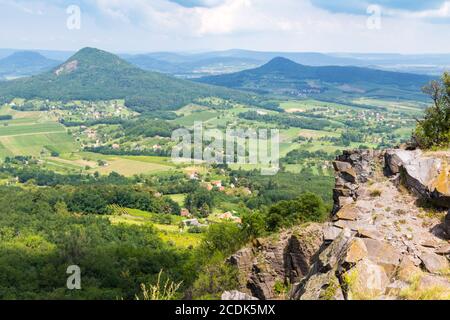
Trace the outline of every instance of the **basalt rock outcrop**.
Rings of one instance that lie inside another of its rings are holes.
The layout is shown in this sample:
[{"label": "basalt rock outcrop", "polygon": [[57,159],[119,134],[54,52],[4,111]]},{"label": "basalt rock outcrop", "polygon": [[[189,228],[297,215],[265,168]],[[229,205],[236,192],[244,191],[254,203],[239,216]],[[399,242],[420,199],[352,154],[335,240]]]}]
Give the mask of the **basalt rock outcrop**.
[{"label": "basalt rock outcrop", "polygon": [[241,269],[241,291],[261,299],[279,299],[276,288],[279,283],[290,284],[291,289],[287,298],[303,300],[329,299],[336,300],[363,299],[416,299],[429,298],[450,299],[450,213],[441,208],[449,207],[448,194],[450,152],[426,153],[416,150],[395,150],[379,151],[347,151],[334,162],[336,173],[336,186],[334,190],[334,208],[329,222],[298,227],[283,232],[279,238],[261,239],[230,257],[229,262]]},{"label": "basalt rock outcrop", "polygon": [[[426,155],[419,151],[389,150],[385,152],[363,151],[348,151],[338,158],[334,165],[336,172],[335,204],[331,222],[324,225],[324,243],[331,242],[318,256],[306,277],[292,287],[291,298],[305,300],[328,299],[390,299],[419,298],[431,292],[439,292],[438,298],[450,299],[449,263],[450,245],[448,241],[447,218],[443,219],[445,212],[417,206],[417,197],[431,201],[439,207],[447,204],[446,193],[448,181],[448,172],[444,153],[438,156]],[[402,190],[401,185],[409,189],[411,193]]]},{"label": "basalt rock outcrop", "polygon": [[321,224],[311,224],[307,226],[302,226],[284,231],[276,238],[257,239],[249,246],[242,249],[228,259],[228,262],[238,268],[240,272],[240,287],[238,290],[259,299],[272,299],[279,298],[280,292],[277,292],[277,286],[283,286],[289,283],[294,283],[300,280],[308,273],[313,262],[316,254],[320,249],[323,244],[323,232]]}]

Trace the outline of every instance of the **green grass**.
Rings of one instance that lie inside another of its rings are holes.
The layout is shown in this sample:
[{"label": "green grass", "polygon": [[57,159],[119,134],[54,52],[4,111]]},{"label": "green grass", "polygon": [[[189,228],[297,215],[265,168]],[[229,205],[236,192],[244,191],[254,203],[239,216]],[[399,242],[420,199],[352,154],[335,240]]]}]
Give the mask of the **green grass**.
[{"label": "green grass", "polygon": [[67,164],[63,164],[56,161],[53,161],[45,160],[45,162],[43,165],[44,168],[61,174],[78,173],[84,169],[83,167],[79,166],[71,165]]},{"label": "green grass", "polygon": [[18,125],[10,126],[0,126],[0,137],[6,136],[25,135],[33,135],[43,133],[65,132],[65,128],[61,125],[57,123],[37,123],[35,124]]},{"label": "green grass", "polygon": [[169,195],[170,198],[181,206],[184,206],[184,201],[186,197],[186,194],[176,194],[172,195]]},{"label": "green grass", "polygon": [[118,157],[117,159],[109,161],[107,166],[103,167],[99,167],[91,170],[93,171],[97,171],[101,174],[105,174],[106,175],[112,172],[116,172],[125,176],[129,177],[134,175],[145,174],[149,174],[171,170],[174,167],[155,163],[148,163],[140,161],[136,161],[122,158]]},{"label": "green grass", "polygon": [[[97,172],[104,175],[108,175],[113,171],[128,177],[141,174],[155,174],[169,171],[175,169],[175,165],[170,162],[170,158],[164,157],[140,156],[122,156],[106,155],[88,152],[71,152],[68,150],[67,152],[61,153],[59,158],[52,158],[51,163],[60,166],[65,166],[69,169],[84,169],[87,165],[92,169],[88,169],[90,173]],[[107,162],[107,166],[99,167],[97,163],[100,159]]]},{"label": "green grass", "polygon": [[358,108],[350,106],[344,104],[328,102],[321,101],[310,99],[306,100],[300,100],[286,101],[281,103],[279,106],[287,112],[296,110],[301,111],[301,110],[306,111],[310,110],[314,108],[323,107],[329,107],[333,109],[339,110],[358,109]]},{"label": "green grass", "polygon": [[[79,147],[72,137],[66,133],[66,129],[62,125],[51,119],[46,112],[22,112],[14,110],[7,104],[0,109],[0,114],[9,114],[13,116],[13,120],[0,121],[0,157],[23,155],[24,156],[40,156],[42,151],[64,153],[69,152],[76,151]],[[21,103],[17,99],[15,103]]]},{"label": "green grass", "polygon": [[195,112],[191,114],[181,117],[173,121],[175,123],[184,126],[188,127],[193,126],[195,122],[205,122],[219,116],[219,113],[211,111],[203,111],[199,112]]},{"label": "green grass", "polygon": [[178,216],[172,216],[174,221],[172,225],[165,225],[152,223],[151,218],[157,214],[135,209],[126,209],[129,215],[121,216],[109,216],[110,221],[114,224],[121,224],[138,225],[151,224],[157,229],[158,233],[162,240],[180,248],[195,247],[199,245],[202,240],[202,234],[192,234],[185,231],[180,231],[178,224],[185,219]]},{"label": "green grass", "polygon": [[203,111],[208,110],[208,107],[202,106],[195,104],[190,104],[176,111],[175,113],[180,116],[186,116],[198,111]]},{"label": "green grass", "polygon": [[158,164],[168,166],[175,166],[175,165],[169,157],[146,156],[123,156],[120,158],[147,163]]},{"label": "green grass", "polygon": [[43,149],[50,149],[61,153],[68,152],[77,148],[76,144],[71,137],[64,130],[63,132],[39,134],[40,133],[26,135],[6,136],[0,136],[0,144],[1,142],[0,153],[2,156],[9,155],[20,155],[39,156]]},{"label": "green grass", "polygon": [[[161,229],[158,233],[162,240],[172,244],[176,247],[183,248],[192,247],[196,247],[201,243],[202,239],[202,234],[194,234],[186,232],[172,231],[161,231]],[[154,226],[158,229],[158,225]]]},{"label": "green grass", "polygon": [[4,158],[10,156],[12,156],[13,155],[11,151],[5,147],[1,141],[0,142],[0,158]]}]

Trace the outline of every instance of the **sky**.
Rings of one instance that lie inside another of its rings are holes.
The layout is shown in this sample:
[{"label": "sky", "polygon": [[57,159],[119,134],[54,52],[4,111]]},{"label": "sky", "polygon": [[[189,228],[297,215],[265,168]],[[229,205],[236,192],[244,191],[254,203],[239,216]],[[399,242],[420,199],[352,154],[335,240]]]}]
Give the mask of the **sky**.
[{"label": "sky", "polygon": [[442,0],[218,0],[8,0],[0,0],[0,47],[19,49],[75,50],[88,46],[116,52],[185,51],[202,51],[236,49],[244,49],[264,51],[351,52],[392,53],[450,53],[450,1]]}]

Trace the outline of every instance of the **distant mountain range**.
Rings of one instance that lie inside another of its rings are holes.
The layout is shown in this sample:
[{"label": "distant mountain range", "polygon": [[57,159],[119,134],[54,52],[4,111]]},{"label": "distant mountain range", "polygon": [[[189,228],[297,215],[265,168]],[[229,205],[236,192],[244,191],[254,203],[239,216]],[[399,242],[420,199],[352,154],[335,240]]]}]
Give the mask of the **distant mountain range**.
[{"label": "distant mountain range", "polygon": [[40,73],[44,71],[48,70],[54,67],[61,62],[55,60],[49,59],[40,54],[35,52],[24,51],[22,52],[16,52],[0,60],[0,78],[10,78],[27,76]]},{"label": "distant mountain range", "polygon": [[206,77],[196,80],[203,83],[250,91],[262,94],[270,94],[301,97],[314,95],[324,97],[330,96],[335,97],[341,97],[345,95],[363,95],[368,97],[399,98],[412,95],[419,95],[421,87],[428,83],[432,79],[430,76],[377,70],[368,68],[341,66],[327,66],[319,67],[302,65],[285,58],[277,57],[261,67],[230,74]]},{"label": "distant mountain range", "polygon": [[213,96],[245,102],[252,98],[249,94],[239,92],[225,88],[211,86],[179,79],[158,73],[141,70],[113,54],[93,48],[84,48],[71,57],[64,63],[47,72],[32,77],[3,82],[0,86],[0,97],[40,98],[54,100],[94,100],[125,99],[128,106],[138,111],[177,109],[199,98]]},{"label": "distant mountain range", "polygon": [[234,72],[252,68],[259,66],[265,62],[263,60],[241,57],[232,57],[197,54],[193,55],[188,55],[164,53],[155,53],[153,54],[146,54],[130,56],[125,54],[123,58],[136,66],[145,70],[170,74],[185,78],[196,78],[209,75],[214,75]]},{"label": "distant mountain range", "polygon": [[[199,53],[186,53],[160,52],[137,54],[118,54],[121,58],[144,70],[169,74],[182,78],[194,78],[238,72],[243,70],[256,68],[265,64],[276,57],[283,57],[303,65],[316,66],[356,66],[384,70],[433,75],[440,75],[446,70],[450,70],[450,54],[425,54],[417,55],[383,54],[333,53],[297,52],[262,52],[246,50],[228,50]],[[50,60],[65,61],[76,52],[43,50],[33,50]],[[16,64],[11,73],[6,75],[14,77],[15,73],[21,76],[36,74],[34,70],[28,71],[19,64]],[[13,49],[0,49],[0,60],[18,51]]]},{"label": "distant mountain range", "polygon": [[[316,66],[356,66],[384,70],[433,75],[440,75],[446,70],[450,70],[450,54],[421,54],[417,55],[385,54],[332,53],[300,52],[263,52],[244,50],[229,50],[201,53],[180,53],[162,52],[143,54],[137,56],[123,55],[125,59],[146,70],[145,58],[155,59],[156,63],[151,66],[152,71],[166,72],[167,63],[171,65],[169,73],[187,77],[194,77],[235,72],[258,67],[277,57],[283,57],[303,65]],[[158,66],[163,65],[163,69]]]},{"label": "distant mountain range", "polygon": [[[0,86],[0,98],[5,97],[39,98],[55,100],[92,100],[125,99],[128,106],[138,111],[161,110],[175,110],[200,98],[214,96],[246,103],[258,104],[261,100],[255,94],[266,94],[283,97],[300,98],[316,98],[326,100],[340,100],[357,97],[422,100],[426,98],[419,89],[433,78],[423,75],[383,71],[374,69],[350,66],[306,66],[285,58],[278,57],[259,67],[237,72],[199,78],[194,82],[181,79],[160,73],[143,70],[118,56],[104,51],[92,48],[85,48],[76,53],[64,63],[55,67],[56,61],[46,58],[39,54],[27,52],[14,54],[0,61],[6,61],[4,67],[14,68],[19,63],[22,69],[32,73],[42,70],[50,70],[31,77],[2,82]],[[158,54],[139,56],[128,56],[127,59],[137,64],[144,64],[148,70],[165,68],[165,72],[171,74],[177,71],[174,64],[177,60],[179,65],[202,68],[207,60],[211,64],[219,64],[225,61],[236,64],[240,59],[230,56],[236,53],[232,51],[217,57],[201,54],[201,60],[185,61],[182,54]],[[250,64],[255,61],[245,57],[245,63]],[[166,61],[160,62],[165,57]]]}]

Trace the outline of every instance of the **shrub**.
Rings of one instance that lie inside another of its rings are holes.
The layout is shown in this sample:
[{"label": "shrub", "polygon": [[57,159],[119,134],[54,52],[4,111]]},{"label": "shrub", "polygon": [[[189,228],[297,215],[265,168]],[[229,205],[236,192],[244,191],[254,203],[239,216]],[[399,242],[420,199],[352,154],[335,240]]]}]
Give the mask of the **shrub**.
[{"label": "shrub", "polygon": [[373,197],[380,197],[382,195],[382,191],[377,189],[374,189],[376,190],[372,190],[370,193],[370,196]]},{"label": "shrub", "polygon": [[239,278],[239,272],[237,268],[224,262],[223,257],[220,255],[212,258],[210,263],[203,267],[192,287],[192,295],[194,299],[208,300],[215,299],[220,299],[221,295],[224,291],[235,289],[239,286],[238,280]]}]

